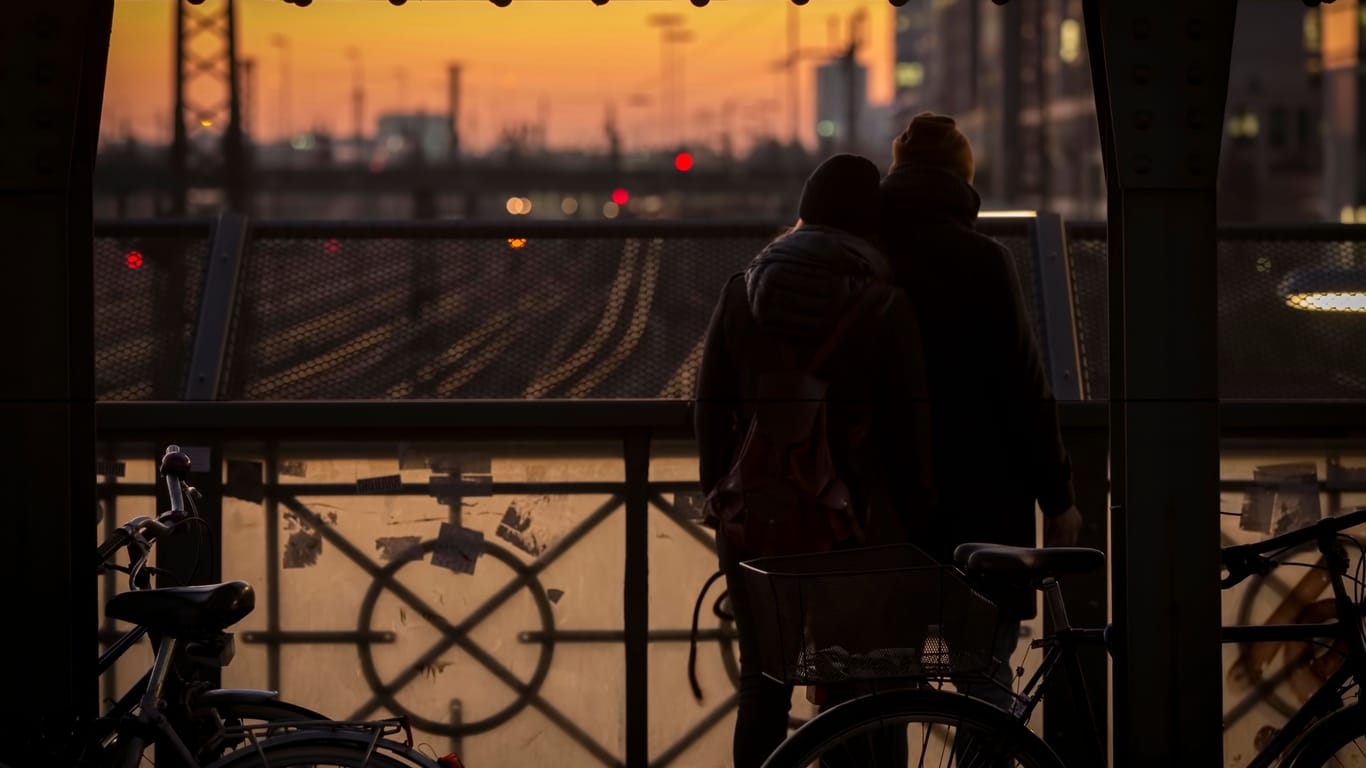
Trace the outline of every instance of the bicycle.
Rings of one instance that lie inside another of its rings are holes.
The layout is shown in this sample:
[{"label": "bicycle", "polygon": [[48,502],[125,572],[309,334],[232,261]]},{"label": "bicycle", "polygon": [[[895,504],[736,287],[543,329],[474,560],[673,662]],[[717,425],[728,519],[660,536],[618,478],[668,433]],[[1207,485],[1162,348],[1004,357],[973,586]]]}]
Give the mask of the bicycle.
[{"label": "bicycle", "polygon": [[[1026,725],[1060,668],[1071,669],[1068,680],[1094,740],[1092,765],[1106,764],[1076,652],[1082,645],[1109,648],[1109,627],[1073,627],[1068,620],[1060,584],[1061,578],[1093,571],[1104,564],[1103,552],[1084,548],[1031,549],[972,543],[955,550],[955,566],[920,564],[872,573],[821,568],[829,555],[809,556],[799,570],[791,562],[755,561],[745,565],[748,587],[761,595],[766,588],[778,603],[785,595],[774,583],[786,577],[802,583],[805,600],[822,592],[821,579],[873,577],[888,592],[888,578],[899,574],[934,573],[971,612],[991,604],[976,588],[985,576],[1025,581],[1042,591],[1054,631],[1030,644],[1045,653],[1038,668],[1004,708],[944,687],[944,683],[988,682],[998,662],[982,656],[989,643],[980,625],[949,630],[964,609],[961,602],[945,615],[939,636],[902,631],[901,642],[847,661],[882,662],[882,666],[863,676],[816,665],[804,667],[790,663],[817,661],[822,650],[804,626],[799,649],[779,651],[782,666],[771,675],[795,684],[861,683],[881,688],[825,710],[796,730],[766,761],[763,768],[792,768],[810,765],[879,765],[888,752],[874,747],[888,732],[907,737],[906,760],[892,752],[892,764],[1066,768],[1055,752]],[[1366,507],[1257,543],[1223,548],[1223,589],[1280,566],[1278,556],[1313,541],[1324,558],[1321,566],[1329,573],[1336,618],[1320,624],[1225,626],[1222,643],[1297,642],[1315,644],[1331,669],[1326,681],[1250,761],[1245,768],[1318,768],[1325,765],[1366,764],[1366,707],[1354,693],[1366,675],[1366,640],[1363,636],[1363,571],[1366,567],[1366,548],[1342,531],[1366,523]],[[897,648],[920,660],[916,668],[885,669]],[[1361,553],[1353,575],[1344,539]],[[798,613],[809,614],[822,606],[798,605]],[[939,666],[924,662],[938,653]],[[1357,587],[1351,595],[1346,581]]]},{"label": "bicycle", "polygon": [[[99,566],[129,574],[129,590],[106,601],[105,615],[135,625],[101,655],[96,672],[101,675],[144,636],[151,637],[155,656],[149,671],[92,724],[74,724],[63,744],[41,746],[38,751],[54,764],[137,767],[150,743],[174,756],[171,760],[186,768],[249,768],[260,765],[275,766],[331,765],[357,768],[461,768],[458,757],[431,758],[413,749],[411,730],[403,718],[368,721],[333,721],[310,709],[278,700],[276,692],[251,689],[212,689],[195,679],[194,668],[227,666],[233,655],[232,635],[224,631],[254,609],[254,592],[244,580],[189,587],[150,588],[150,577],[159,570],[146,564],[155,542],[199,518],[193,504],[199,493],[186,483],[191,459],[174,444],[163,454],[160,468],[170,497],[170,510],[155,519],[140,516],[120,527],[97,548]],[[128,551],[129,565],[121,566],[109,559],[122,548]],[[404,733],[402,742],[389,737]],[[185,510],[188,499],[193,515]]]}]

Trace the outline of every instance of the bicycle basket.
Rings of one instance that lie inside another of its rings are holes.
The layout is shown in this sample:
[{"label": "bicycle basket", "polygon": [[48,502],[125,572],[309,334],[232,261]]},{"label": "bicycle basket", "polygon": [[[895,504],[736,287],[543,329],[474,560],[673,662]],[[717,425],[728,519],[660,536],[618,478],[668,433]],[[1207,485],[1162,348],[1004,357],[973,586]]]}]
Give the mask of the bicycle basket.
[{"label": "bicycle basket", "polygon": [[801,685],[832,684],[857,680],[918,679],[987,674],[997,665],[993,653],[998,625],[998,607],[974,588],[956,568],[942,565],[912,545],[893,545],[751,560],[741,564],[742,580],[752,605],[763,674],[780,682]]}]

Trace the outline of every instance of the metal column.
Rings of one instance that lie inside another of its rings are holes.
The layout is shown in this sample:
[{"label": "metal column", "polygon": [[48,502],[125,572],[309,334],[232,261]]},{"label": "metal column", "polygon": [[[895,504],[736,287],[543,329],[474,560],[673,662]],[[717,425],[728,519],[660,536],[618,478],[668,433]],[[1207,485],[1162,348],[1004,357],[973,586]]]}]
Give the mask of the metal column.
[{"label": "metal column", "polygon": [[112,0],[69,3],[0,3],[0,94],[0,132],[6,139],[0,151],[0,221],[11,256],[0,289],[0,317],[6,330],[0,347],[6,373],[0,379],[0,481],[5,494],[3,574],[8,615],[34,618],[43,635],[25,644],[22,660],[6,662],[1,690],[17,692],[0,707],[5,733],[0,734],[0,761],[15,765],[42,764],[21,753],[40,728],[56,733],[72,716],[91,715],[97,702],[96,581],[92,558],[96,544],[93,352],[92,180],[113,8]]},{"label": "metal column", "polygon": [[1085,22],[1106,163],[1109,211],[1111,354],[1111,434],[1114,603],[1119,642],[1115,661],[1114,760],[1116,766],[1217,765],[1221,759],[1220,595],[1219,578],[1215,190],[1236,0],[1147,0],[1141,3],[1084,0]]}]

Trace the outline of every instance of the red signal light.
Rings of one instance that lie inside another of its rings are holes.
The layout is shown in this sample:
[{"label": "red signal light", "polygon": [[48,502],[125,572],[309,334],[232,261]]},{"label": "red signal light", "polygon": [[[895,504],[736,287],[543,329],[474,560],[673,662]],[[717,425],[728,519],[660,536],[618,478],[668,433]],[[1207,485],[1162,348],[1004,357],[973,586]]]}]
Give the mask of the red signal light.
[{"label": "red signal light", "polygon": [[337,255],[341,249],[341,243],[336,239],[330,239],[325,242],[324,247],[325,252],[329,255]]},{"label": "red signal light", "polygon": [[143,264],[144,259],[142,254],[138,251],[134,250],[129,252],[126,256],[126,264],[128,269],[139,269]]},{"label": "red signal light", "polygon": [[612,202],[619,206],[625,206],[629,200],[629,194],[627,190],[620,188],[613,190],[611,197]]},{"label": "red signal light", "polygon": [[693,158],[688,152],[681,152],[675,156],[675,166],[678,171],[683,172],[689,171],[693,166]]}]

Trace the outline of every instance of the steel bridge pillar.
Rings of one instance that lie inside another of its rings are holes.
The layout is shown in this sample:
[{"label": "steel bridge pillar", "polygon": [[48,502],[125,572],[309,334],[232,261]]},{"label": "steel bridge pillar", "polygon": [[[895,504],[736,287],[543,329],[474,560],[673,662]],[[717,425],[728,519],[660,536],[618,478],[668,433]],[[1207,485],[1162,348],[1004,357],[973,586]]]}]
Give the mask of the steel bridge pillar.
[{"label": "steel bridge pillar", "polygon": [[34,764],[25,753],[34,735],[46,731],[59,734],[74,716],[93,715],[96,703],[96,578],[92,558],[95,546],[92,222],[92,179],[114,0],[86,0],[62,3],[0,3],[0,121],[0,228],[6,240],[5,280],[0,281],[0,359],[4,360],[0,389],[0,472],[4,511],[0,512],[0,583],[6,584],[5,615],[28,622],[30,632],[7,644],[0,689],[10,693],[0,705],[0,761],[16,766]]},{"label": "steel bridge pillar", "polygon": [[1216,310],[1216,187],[1236,0],[1084,0],[1085,21],[1108,185],[1111,364],[1112,582],[1118,643],[1114,667],[1114,766],[1217,765],[1222,761],[1218,479],[1219,475]]}]

